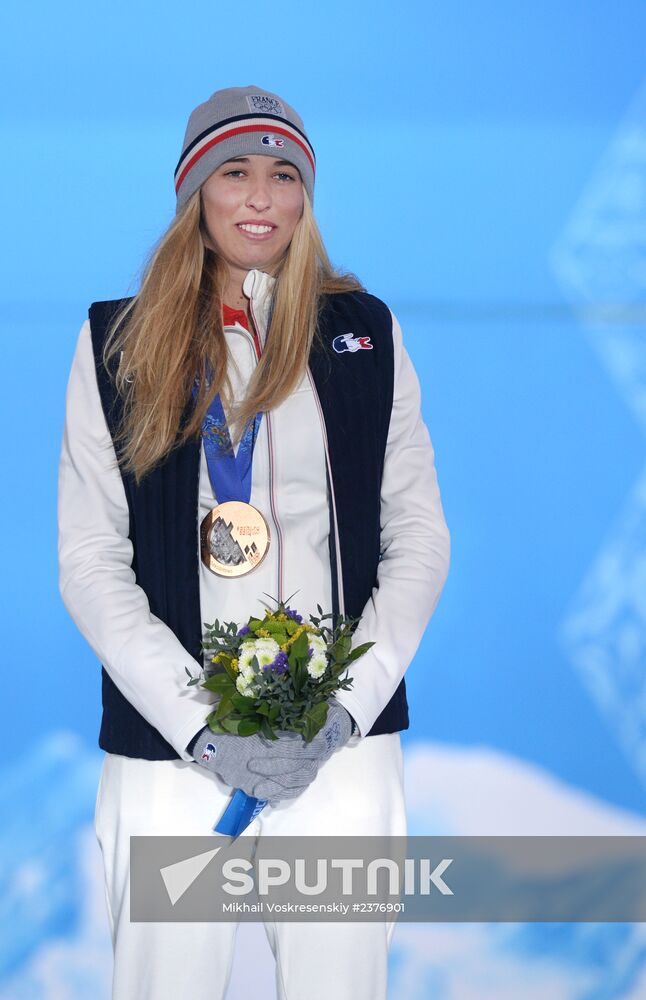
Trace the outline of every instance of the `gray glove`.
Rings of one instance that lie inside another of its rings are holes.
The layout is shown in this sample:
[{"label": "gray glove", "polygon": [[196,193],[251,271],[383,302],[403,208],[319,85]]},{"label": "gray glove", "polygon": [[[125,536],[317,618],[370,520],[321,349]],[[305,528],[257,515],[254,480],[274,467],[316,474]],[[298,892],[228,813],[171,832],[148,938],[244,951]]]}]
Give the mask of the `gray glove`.
[{"label": "gray glove", "polygon": [[309,753],[315,756],[317,768],[322,763],[331,757],[336,750],[347,743],[354,731],[356,724],[352,716],[332,697],[328,704],[328,710],[326,722],[309,744],[302,743]]},{"label": "gray glove", "polygon": [[[355,730],[356,723],[352,716],[337,702],[332,698],[329,702],[326,722],[309,744],[305,742],[300,734],[280,732],[279,737],[291,737],[292,741],[287,752],[290,759],[299,758],[307,762],[300,771],[293,776],[293,780],[299,783],[298,790],[291,796],[284,794],[280,797],[294,797],[302,792],[304,788],[314,780],[322,763],[331,757],[335,750],[346,744]],[[255,774],[273,775],[275,780],[280,780],[275,773],[277,758],[272,756],[252,762]]]},{"label": "gray glove", "polygon": [[266,799],[272,805],[284,799],[297,797],[316,777],[318,752],[310,750],[298,733],[279,731],[277,741],[268,740],[260,734],[244,737],[228,734],[214,733],[207,725],[188,747],[197,763],[216,773],[227,784],[259,799]]}]

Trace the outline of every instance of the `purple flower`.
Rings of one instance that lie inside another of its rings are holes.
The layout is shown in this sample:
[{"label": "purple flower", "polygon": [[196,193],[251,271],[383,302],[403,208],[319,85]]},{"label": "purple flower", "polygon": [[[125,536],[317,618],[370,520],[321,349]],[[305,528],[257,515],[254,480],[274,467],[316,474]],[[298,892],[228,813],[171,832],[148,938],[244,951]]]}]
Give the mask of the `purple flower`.
[{"label": "purple flower", "polygon": [[288,656],[284,651],[280,651],[276,656],[273,662],[262,669],[265,670],[273,670],[275,673],[282,674],[286,672],[288,668]]},{"label": "purple flower", "polygon": [[299,624],[302,623],[302,616],[295,611],[295,610],[285,606],[285,614],[290,618]]},{"label": "purple flower", "polygon": [[238,630],[237,635],[238,637],[246,635],[250,632],[248,625],[244,625]]}]

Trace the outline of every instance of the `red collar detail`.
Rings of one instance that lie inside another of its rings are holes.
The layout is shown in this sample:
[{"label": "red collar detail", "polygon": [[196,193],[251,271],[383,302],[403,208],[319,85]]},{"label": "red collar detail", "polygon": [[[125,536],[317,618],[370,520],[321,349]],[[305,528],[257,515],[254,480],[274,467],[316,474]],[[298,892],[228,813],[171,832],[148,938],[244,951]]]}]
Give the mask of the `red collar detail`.
[{"label": "red collar detail", "polygon": [[237,322],[249,331],[249,326],[245,311],[232,308],[226,304],[223,304],[223,321],[225,325],[233,325]]},{"label": "red collar detail", "polygon": [[255,348],[258,358],[261,352],[261,347],[258,336],[255,330],[251,331],[245,311],[232,308],[223,302],[223,322],[225,326],[233,325],[237,322],[245,328],[248,332],[252,333]]}]

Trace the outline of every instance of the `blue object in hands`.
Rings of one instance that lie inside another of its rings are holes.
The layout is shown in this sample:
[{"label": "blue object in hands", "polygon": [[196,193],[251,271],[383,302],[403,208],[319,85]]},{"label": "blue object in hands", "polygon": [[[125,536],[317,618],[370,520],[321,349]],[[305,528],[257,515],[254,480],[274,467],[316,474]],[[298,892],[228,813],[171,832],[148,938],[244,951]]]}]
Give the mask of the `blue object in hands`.
[{"label": "blue object in hands", "polygon": [[214,832],[234,837],[239,836],[262,810],[269,800],[259,799],[249,795],[241,789],[236,789],[225,811],[213,828]]}]

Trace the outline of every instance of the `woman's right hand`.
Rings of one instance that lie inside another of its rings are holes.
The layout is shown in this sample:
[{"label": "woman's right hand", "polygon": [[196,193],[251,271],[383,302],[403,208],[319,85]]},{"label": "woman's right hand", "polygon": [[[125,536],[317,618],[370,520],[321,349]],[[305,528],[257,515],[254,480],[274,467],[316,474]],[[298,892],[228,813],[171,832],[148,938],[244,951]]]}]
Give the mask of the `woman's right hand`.
[{"label": "woman's right hand", "polygon": [[266,800],[272,805],[282,800],[297,797],[316,777],[318,769],[318,756],[309,750],[300,734],[278,730],[276,740],[269,740],[260,734],[242,737],[236,735],[215,733],[207,725],[199,734],[191,751],[197,763],[212,771],[233,788],[239,788],[252,797]]}]

